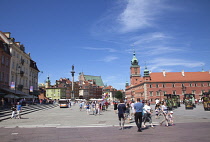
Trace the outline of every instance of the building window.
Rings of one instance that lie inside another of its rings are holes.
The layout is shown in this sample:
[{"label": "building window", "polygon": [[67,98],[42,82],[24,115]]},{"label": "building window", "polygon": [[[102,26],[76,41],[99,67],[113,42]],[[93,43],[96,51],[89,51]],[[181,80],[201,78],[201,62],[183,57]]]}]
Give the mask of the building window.
[{"label": "building window", "polygon": [[160,96],[160,91],[156,91],[156,96]]},{"label": "building window", "polygon": [[196,94],[196,90],[192,90],[192,94]]},{"label": "building window", "polygon": [[153,96],[153,91],[150,91],[150,96]]},{"label": "building window", "polygon": [[195,87],[197,87],[197,84],[195,82]]},{"label": "building window", "polygon": [[156,84],[156,88],[160,87],[158,86],[160,85]]},{"label": "building window", "polygon": [[206,90],[201,90],[201,94],[203,94],[205,91]]},{"label": "building window", "polygon": [[173,89],[175,86],[174,82],[172,85]]},{"label": "building window", "polygon": [[205,84],[201,83],[201,87],[205,86],[203,85]]},{"label": "building window", "polygon": [[172,93],[173,94],[175,95],[176,94],[176,90],[173,90]]},{"label": "building window", "polygon": [[165,88],[165,84],[163,84],[163,88]]},{"label": "building window", "polygon": [[190,82],[190,87],[192,87],[192,84]]},{"label": "building window", "polygon": [[152,85],[150,83],[150,88],[152,88]]},{"label": "building window", "polygon": [[184,87],[184,84],[182,84],[182,87]]},{"label": "building window", "polygon": [[3,54],[2,56],[1,63],[4,64],[5,60],[5,58]]}]

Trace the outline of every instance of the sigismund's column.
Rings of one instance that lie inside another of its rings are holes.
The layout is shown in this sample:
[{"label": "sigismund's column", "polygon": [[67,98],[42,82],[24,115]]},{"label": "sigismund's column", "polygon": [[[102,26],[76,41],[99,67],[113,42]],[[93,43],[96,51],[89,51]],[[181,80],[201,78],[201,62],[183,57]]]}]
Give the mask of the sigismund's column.
[{"label": "sigismund's column", "polygon": [[74,73],[75,73],[74,69],[74,65],[72,65],[72,72],[71,70],[72,78],[72,90],[71,95],[71,99],[73,102],[75,98],[74,97]]}]

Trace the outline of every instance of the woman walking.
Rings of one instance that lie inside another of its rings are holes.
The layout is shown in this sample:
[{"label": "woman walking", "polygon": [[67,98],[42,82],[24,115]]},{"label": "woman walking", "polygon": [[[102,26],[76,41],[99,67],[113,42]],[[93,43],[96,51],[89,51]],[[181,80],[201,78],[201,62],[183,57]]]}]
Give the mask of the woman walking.
[{"label": "woman walking", "polygon": [[166,104],[166,102],[162,102],[161,111],[163,115],[163,119],[160,123],[161,126],[163,122],[165,122],[167,127],[168,127],[168,108]]}]

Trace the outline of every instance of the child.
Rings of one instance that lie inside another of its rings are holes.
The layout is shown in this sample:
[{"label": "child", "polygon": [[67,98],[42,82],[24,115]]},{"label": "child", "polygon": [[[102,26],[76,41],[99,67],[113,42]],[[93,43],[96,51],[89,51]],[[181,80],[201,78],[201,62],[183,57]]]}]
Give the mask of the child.
[{"label": "child", "polygon": [[174,124],[173,118],[174,119],[173,115],[173,111],[170,111],[169,116],[168,114],[169,122],[171,125],[175,125]]}]

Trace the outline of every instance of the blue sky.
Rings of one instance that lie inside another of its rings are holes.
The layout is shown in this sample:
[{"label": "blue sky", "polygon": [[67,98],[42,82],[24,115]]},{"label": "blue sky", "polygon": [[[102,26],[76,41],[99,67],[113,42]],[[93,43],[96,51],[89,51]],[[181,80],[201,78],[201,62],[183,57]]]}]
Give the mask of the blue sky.
[{"label": "blue sky", "polygon": [[49,74],[52,83],[61,78],[71,78],[71,66],[75,64],[75,81],[80,71],[87,75],[101,76],[103,80],[104,84],[111,85],[117,89],[124,89],[126,81],[129,81],[130,69],[130,62],[132,58],[133,48],[136,52],[136,57],[138,58],[142,76],[146,61],[148,69],[154,72],[160,72],[165,69],[168,72],[180,72],[184,69],[186,72],[206,70],[210,70],[210,8],[210,0],[178,0],[174,1],[170,0],[17,0],[1,0],[1,15],[0,30],[4,32],[11,32],[13,37],[26,46],[26,53],[30,52],[33,60],[37,62],[39,70],[44,72],[39,74],[39,83],[44,82]]}]

